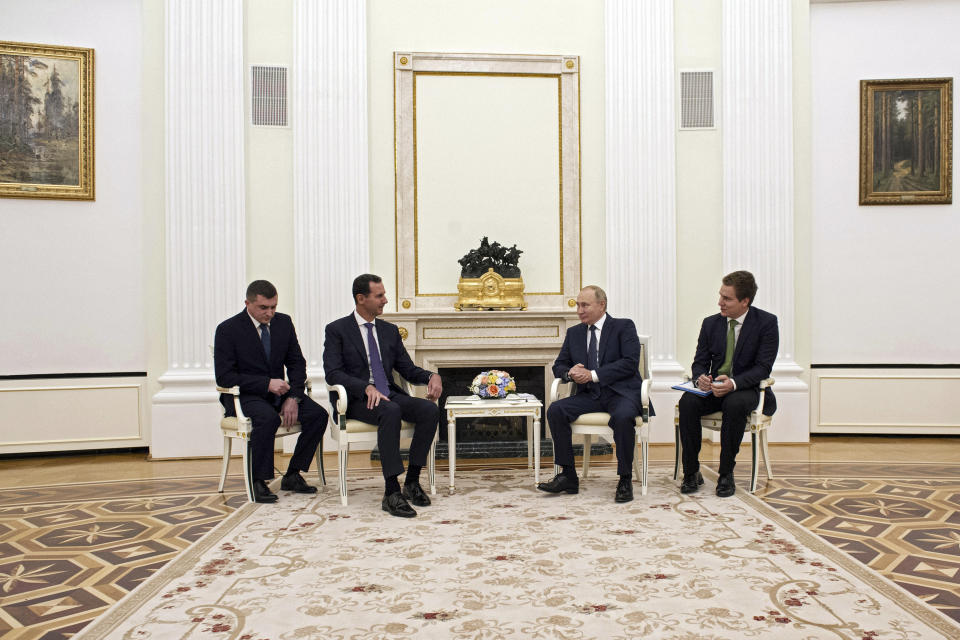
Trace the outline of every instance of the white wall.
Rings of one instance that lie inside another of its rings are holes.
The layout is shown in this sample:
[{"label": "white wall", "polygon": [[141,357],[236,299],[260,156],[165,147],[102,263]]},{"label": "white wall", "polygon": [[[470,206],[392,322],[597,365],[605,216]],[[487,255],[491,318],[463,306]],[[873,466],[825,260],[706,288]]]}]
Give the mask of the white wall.
[{"label": "white wall", "polygon": [[146,363],[143,274],[141,154],[141,3],[122,0],[92,0],[81,4],[68,0],[46,0],[41,12],[34,3],[6,1],[2,7],[2,40],[94,48],[95,52],[95,202],[84,202],[0,198],[0,272],[4,276],[7,306],[0,333],[0,375],[94,372],[145,371]]},{"label": "white wall", "polygon": [[951,339],[960,310],[960,290],[954,282],[957,240],[960,236],[960,206],[955,195],[953,205],[858,206],[859,126],[859,80],[934,77],[960,77],[960,41],[955,30],[960,22],[960,3],[949,0],[883,1],[811,5],[811,34],[813,98],[813,214],[812,361],[821,364],[928,364],[960,362],[960,342]]},{"label": "white wall", "polygon": [[[250,64],[288,66],[288,88],[294,72],[292,68],[293,11],[291,0],[246,0],[244,20],[245,56],[244,73],[245,77],[246,185],[246,200],[247,280],[264,279],[271,281],[278,289],[278,310],[292,315],[294,304],[293,205],[293,138],[296,127],[294,122],[289,128],[250,126]],[[236,310],[241,311],[244,292],[238,290]]]}]

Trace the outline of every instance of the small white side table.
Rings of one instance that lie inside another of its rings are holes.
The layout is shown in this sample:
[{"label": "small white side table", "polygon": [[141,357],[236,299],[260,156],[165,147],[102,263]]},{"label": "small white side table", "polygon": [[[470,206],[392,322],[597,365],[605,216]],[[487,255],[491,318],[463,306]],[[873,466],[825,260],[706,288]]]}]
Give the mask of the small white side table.
[{"label": "small white side table", "polygon": [[502,399],[490,400],[486,399],[469,401],[467,396],[448,396],[445,406],[448,424],[449,480],[449,493],[453,493],[455,488],[456,444],[456,419],[467,417],[527,417],[528,447],[533,444],[533,463],[535,484],[539,482],[540,462],[540,431],[542,404],[539,400],[525,401],[513,401]]}]

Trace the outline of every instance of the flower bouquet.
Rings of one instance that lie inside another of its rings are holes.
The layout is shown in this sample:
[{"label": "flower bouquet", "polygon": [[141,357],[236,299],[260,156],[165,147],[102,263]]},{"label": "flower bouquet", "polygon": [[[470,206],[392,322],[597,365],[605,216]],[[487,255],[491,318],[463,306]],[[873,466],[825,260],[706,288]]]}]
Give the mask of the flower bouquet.
[{"label": "flower bouquet", "polygon": [[489,399],[504,398],[507,394],[516,392],[516,384],[514,379],[507,372],[500,370],[490,370],[482,372],[475,377],[469,387],[470,392],[484,399]]}]

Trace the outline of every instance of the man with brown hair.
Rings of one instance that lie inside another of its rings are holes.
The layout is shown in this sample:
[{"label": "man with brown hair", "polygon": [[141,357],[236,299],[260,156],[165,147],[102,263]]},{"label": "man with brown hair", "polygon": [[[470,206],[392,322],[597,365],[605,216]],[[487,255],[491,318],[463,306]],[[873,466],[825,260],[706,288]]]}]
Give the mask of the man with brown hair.
[{"label": "man with brown hair", "polygon": [[[723,277],[718,300],[720,312],[703,320],[692,368],[692,376],[698,388],[710,394],[702,397],[688,391],[681,398],[679,404],[679,419],[684,477],[681,486],[681,493],[694,493],[704,481],[699,471],[699,455],[702,439],[701,416],[718,411],[722,411],[721,448],[716,495],[727,498],[735,493],[733,471],[749,413],[757,406],[759,399],[759,383],[770,375],[778,350],[779,342],[778,323],[775,315],[751,306],[758,288],[753,275],[746,271],[735,271]],[[763,412],[771,416],[777,407],[772,390],[767,388]]]}]

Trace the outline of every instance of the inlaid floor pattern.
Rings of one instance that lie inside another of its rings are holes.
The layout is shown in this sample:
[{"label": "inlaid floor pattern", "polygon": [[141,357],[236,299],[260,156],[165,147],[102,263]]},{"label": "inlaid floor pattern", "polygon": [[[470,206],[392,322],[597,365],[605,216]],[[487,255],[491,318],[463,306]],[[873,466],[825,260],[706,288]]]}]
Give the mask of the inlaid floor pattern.
[{"label": "inlaid floor pattern", "polygon": [[[224,495],[216,493],[217,478],[210,475],[186,478],[114,481],[0,490],[0,636],[7,640],[68,638],[245,502],[240,477],[231,477]],[[886,464],[779,462],[774,465],[775,479],[761,486],[756,494],[778,510],[953,619],[960,619],[960,464]],[[671,474],[673,465],[652,462],[650,474]],[[743,473],[739,474],[739,490],[745,490]]]}]

